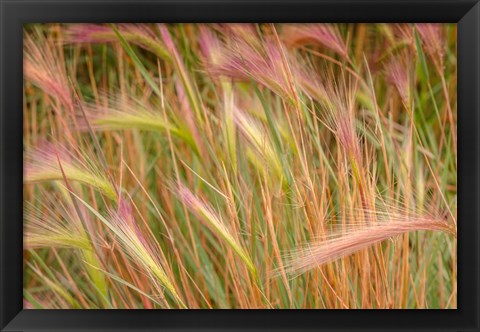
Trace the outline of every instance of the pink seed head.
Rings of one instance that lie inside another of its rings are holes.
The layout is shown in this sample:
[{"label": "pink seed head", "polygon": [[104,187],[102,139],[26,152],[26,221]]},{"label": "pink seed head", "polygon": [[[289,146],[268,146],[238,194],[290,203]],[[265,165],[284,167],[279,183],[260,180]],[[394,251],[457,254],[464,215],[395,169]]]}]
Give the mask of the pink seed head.
[{"label": "pink seed head", "polygon": [[293,25],[287,25],[282,33],[282,36],[286,43],[290,45],[294,45],[312,43],[316,43],[333,51],[343,56],[347,56],[347,47],[337,28],[329,24],[295,24]]}]

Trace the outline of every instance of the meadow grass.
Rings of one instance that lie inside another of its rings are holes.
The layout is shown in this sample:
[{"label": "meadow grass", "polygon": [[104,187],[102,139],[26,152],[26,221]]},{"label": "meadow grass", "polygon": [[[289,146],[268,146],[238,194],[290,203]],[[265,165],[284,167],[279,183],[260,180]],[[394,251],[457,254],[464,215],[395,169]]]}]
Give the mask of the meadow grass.
[{"label": "meadow grass", "polygon": [[128,308],[133,309],[190,308],[307,308],[330,309],[382,308],[457,308],[457,142],[456,131],[457,87],[456,26],[452,24],[35,24],[24,27],[24,308]]}]

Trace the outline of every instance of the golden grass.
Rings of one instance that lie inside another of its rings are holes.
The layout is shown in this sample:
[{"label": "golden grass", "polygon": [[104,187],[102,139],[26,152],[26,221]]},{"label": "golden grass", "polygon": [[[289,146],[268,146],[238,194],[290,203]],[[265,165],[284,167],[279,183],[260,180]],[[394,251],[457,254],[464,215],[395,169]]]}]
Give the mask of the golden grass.
[{"label": "golden grass", "polygon": [[24,140],[25,262],[24,285],[25,306],[31,308],[383,308],[456,308],[457,149],[456,144],[456,25],[370,24],[36,24],[25,27],[24,70]]}]

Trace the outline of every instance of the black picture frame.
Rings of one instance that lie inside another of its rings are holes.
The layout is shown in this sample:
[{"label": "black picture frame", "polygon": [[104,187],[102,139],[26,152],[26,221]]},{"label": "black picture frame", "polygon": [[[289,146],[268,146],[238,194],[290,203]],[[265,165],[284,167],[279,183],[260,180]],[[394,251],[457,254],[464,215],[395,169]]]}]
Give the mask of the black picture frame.
[{"label": "black picture frame", "polygon": [[[318,0],[314,1],[298,0],[229,0],[141,0],[137,1],[79,0],[0,0],[1,47],[0,58],[1,87],[0,92],[1,109],[0,114],[0,190],[1,234],[0,325],[1,331],[49,331],[130,330],[134,331],[155,330],[161,331],[232,330],[268,331],[273,330],[316,330],[320,331],[341,330],[371,330],[479,331],[479,259],[480,239],[479,198],[480,63],[480,4],[478,0]],[[22,149],[22,27],[23,23],[60,22],[268,22],[458,22],[458,220],[458,309],[450,310],[210,310],[23,310],[22,255],[23,250],[22,185],[23,154]]]}]

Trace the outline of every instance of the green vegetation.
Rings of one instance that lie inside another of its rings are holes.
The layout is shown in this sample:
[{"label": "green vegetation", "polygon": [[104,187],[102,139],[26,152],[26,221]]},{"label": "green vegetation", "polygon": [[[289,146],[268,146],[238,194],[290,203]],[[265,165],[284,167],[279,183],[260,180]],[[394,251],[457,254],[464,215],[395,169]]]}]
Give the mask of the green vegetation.
[{"label": "green vegetation", "polygon": [[353,308],[457,308],[456,244],[457,192],[456,90],[457,86],[456,25],[441,24],[117,24],[40,24],[26,26],[24,44],[24,230],[24,306],[30,308]]}]

